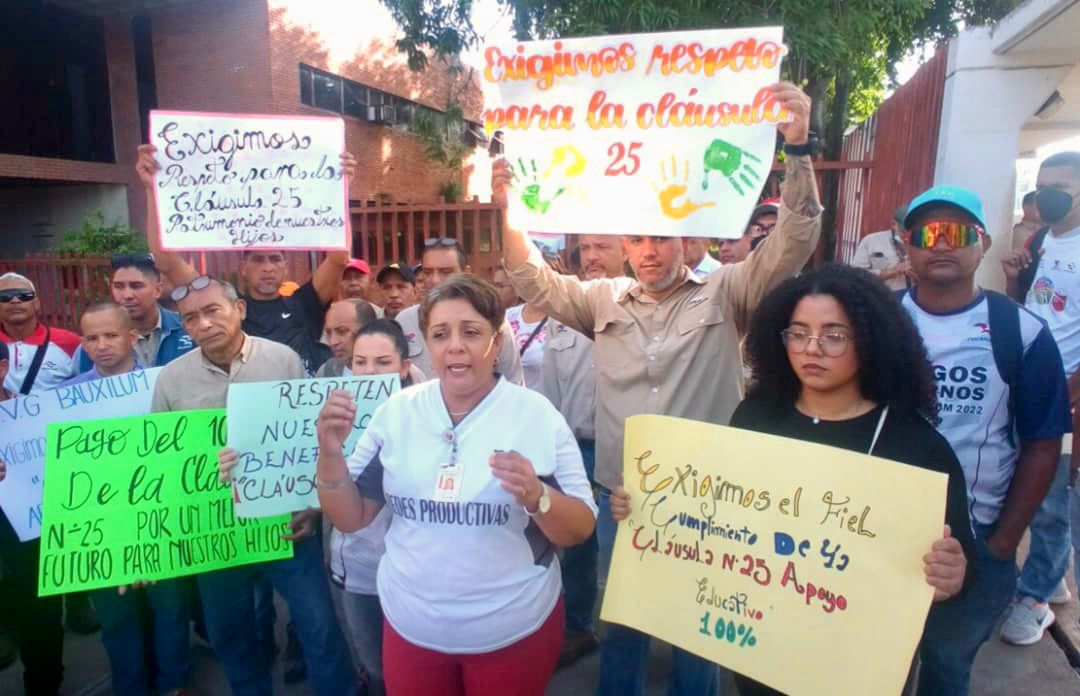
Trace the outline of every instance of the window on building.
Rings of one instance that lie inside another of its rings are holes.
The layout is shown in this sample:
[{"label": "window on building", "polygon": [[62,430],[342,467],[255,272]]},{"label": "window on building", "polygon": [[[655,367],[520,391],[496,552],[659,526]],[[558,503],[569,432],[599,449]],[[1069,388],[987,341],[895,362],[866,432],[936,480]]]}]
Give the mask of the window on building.
[{"label": "window on building", "polygon": [[149,142],[148,132],[149,120],[149,112],[157,107],[155,67],[154,69],[152,30],[150,18],[146,15],[137,15],[132,19],[131,26],[135,62],[137,98],[140,117],[140,123],[142,138],[141,142]]},{"label": "window on building", "polygon": [[9,67],[0,71],[0,103],[7,106],[0,114],[0,153],[100,162],[115,162],[109,81],[102,20],[52,3],[24,2],[0,2],[0,26],[11,28],[0,43],[0,64]]},{"label": "window on building", "polygon": [[438,128],[447,130],[448,137],[460,139],[470,145],[477,139],[469,134],[476,124],[457,124],[449,127],[445,113],[417,103],[309,66],[302,63],[299,67],[300,103],[367,121],[373,115],[376,122],[391,125],[405,125],[420,117],[430,119]]},{"label": "window on building", "polygon": [[344,94],[343,113],[347,115],[362,119],[366,119],[368,115],[367,109],[369,101],[368,88],[355,82],[345,79],[343,87]]},{"label": "window on building", "polygon": [[304,65],[299,65],[300,98],[301,103],[310,106],[314,106],[313,98],[312,75],[312,69]]},{"label": "window on building", "polygon": [[342,113],[342,81],[340,77],[319,71],[313,71],[313,106],[339,113]]}]

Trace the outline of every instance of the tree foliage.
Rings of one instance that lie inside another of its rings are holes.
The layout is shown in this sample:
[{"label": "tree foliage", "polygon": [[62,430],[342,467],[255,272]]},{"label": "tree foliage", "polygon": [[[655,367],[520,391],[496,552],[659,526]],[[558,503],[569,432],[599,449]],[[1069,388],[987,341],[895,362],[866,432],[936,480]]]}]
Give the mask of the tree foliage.
[{"label": "tree foliage", "polygon": [[[715,0],[497,0],[512,13],[515,34],[519,40],[639,32],[782,24],[791,53],[785,64],[785,77],[804,84],[818,105],[814,119],[816,129],[824,133],[827,119],[846,126],[850,115],[860,119],[871,113],[883,97],[887,81],[894,77],[895,64],[914,48],[934,43],[955,34],[958,22],[980,24],[995,21],[1019,4],[1020,0],[728,0],[720,3]],[[478,44],[480,39],[470,20],[473,0],[382,0],[392,13],[404,33],[397,46],[408,55],[413,68],[425,66],[428,53],[447,55]],[[826,100],[837,94],[837,81],[847,99],[835,108]]]},{"label": "tree foliage", "polygon": [[[1023,0],[722,0],[496,0],[512,13],[515,34],[519,40],[627,33],[748,26],[782,25],[790,52],[783,69],[785,78],[801,84],[814,101],[810,126],[822,136],[827,159],[840,159],[844,129],[853,121],[868,117],[879,105],[901,59],[914,50],[932,45],[955,34],[960,23],[984,24],[998,20]],[[392,12],[404,34],[397,46],[408,54],[411,67],[423,67],[428,52],[445,55],[476,45],[480,39],[470,20],[473,0],[381,0]],[[826,218],[823,222],[823,249],[831,257],[837,180],[827,176],[821,197],[826,203]]]}]

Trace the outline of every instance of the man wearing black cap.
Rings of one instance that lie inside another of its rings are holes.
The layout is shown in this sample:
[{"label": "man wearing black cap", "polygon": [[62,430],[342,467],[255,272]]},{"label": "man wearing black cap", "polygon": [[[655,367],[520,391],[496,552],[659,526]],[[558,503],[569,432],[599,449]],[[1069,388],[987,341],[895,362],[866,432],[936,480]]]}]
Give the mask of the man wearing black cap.
[{"label": "man wearing black cap", "polygon": [[1017,584],[1016,548],[1054,479],[1063,435],[1070,427],[1068,395],[1060,354],[1050,331],[1038,317],[1005,296],[978,288],[975,282],[976,271],[989,244],[981,202],[973,192],[954,186],[936,186],[912,200],[906,215],[907,253],[918,282],[901,300],[918,327],[935,374],[938,397],[939,431],[949,442],[963,467],[977,549],[973,583],[964,594],[933,606],[927,620],[921,645],[920,694],[968,694],[972,663],[981,644],[990,637],[994,625],[1011,602]]},{"label": "man wearing black cap", "polygon": [[376,282],[382,291],[384,298],[384,305],[383,310],[386,318],[394,319],[400,312],[416,303],[416,277],[409,265],[403,262],[394,262],[380,269],[376,277]]}]

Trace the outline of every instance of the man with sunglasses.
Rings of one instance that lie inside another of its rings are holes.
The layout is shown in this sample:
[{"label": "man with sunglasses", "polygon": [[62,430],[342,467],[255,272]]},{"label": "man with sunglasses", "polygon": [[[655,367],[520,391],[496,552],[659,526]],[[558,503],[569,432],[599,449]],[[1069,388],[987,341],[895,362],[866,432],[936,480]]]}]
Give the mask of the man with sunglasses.
[{"label": "man with sunglasses", "polygon": [[23,394],[51,389],[76,373],[73,357],[80,343],[79,335],[63,329],[46,326],[39,321],[40,301],[34,285],[27,277],[12,272],[0,275],[0,340],[8,345],[10,356],[10,367],[3,386],[10,391]]},{"label": "man with sunglasses", "polygon": [[[191,350],[195,345],[181,325],[179,314],[160,305],[162,290],[161,276],[155,265],[154,256],[148,253],[115,254],[111,260],[112,275],[110,281],[110,290],[113,301],[127,311],[138,334],[135,352],[140,364],[148,368],[162,366]],[[91,370],[92,363],[85,351],[79,350],[79,373]]]},{"label": "man with sunglasses", "polygon": [[[266,578],[285,600],[301,647],[309,686],[317,696],[337,696],[356,692],[355,673],[331,602],[317,527],[318,512],[310,509],[292,513],[291,533],[284,538],[294,542],[293,558],[220,570],[195,576],[212,646],[222,662],[233,693],[270,696],[272,683],[270,669],[272,654],[267,651],[256,596]],[[153,413],[225,407],[229,384],[300,379],[306,374],[297,352],[280,342],[248,335],[242,328],[247,306],[231,284],[201,275],[171,292],[184,326],[199,347],[164,367],[156,382],[152,402]]]},{"label": "man with sunglasses", "polygon": [[[23,681],[25,693],[33,695],[58,693],[63,675],[63,596],[38,597],[36,591],[36,571],[39,559],[40,539],[21,542],[5,516],[0,513],[0,555],[4,569],[3,581],[0,585],[0,612],[5,620],[11,620],[18,635],[20,654],[24,668]],[[75,363],[72,357],[81,339],[74,333],[42,324],[39,320],[40,305],[35,287],[29,279],[16,273],[0,274],[0,341],[8,351],[8,370],[1,387],[3,391],[17,396],[46,391],[73,376]],[[96,620],[86,598],[84,594],[72,614],[88,622],[77,627],[96,630]]]},{"label": "man with sunglasses", "polygon": [[[321,341],[325,312],[330,303],[337,299],[343,273],[350,261],[348,251],[329,252],[313,273],[312,278],[287,297],[281,295],[280,289],[286,278],[288,266],[284,253],[276,250],[243,250],[239,273],[244,280],[246,311],[243,328],[248,335],[264,338],[286,344],[300,355],[308,375],[313,375],[330,356],[330,351]],[[157,149],[150,145],[141,145],[138,149],[137,173],[146,190],[147,214],[147,240],[157,267],[175,287],[182,287],[200,275],[180,254],[161,250],[154,188],[155,177],[161,167],[154,155]],[[350,153],[341,153],[341,165],[346,179],[351,179],[355,172],[356,160]]]},{"label": "man with sunglasses", "polygon": [[922,644],[919,694],[968,694],[971,668],[979,648],[1012,600],[1017,580],[1015,550],[1053,480],[1063,435],[1070,427],[1067,392],[1060,354],[1051,334],[1039,318],[1005,296],[978,288],[974,275],[991,240],[986,234],[982,205],[975,193],[956,186],[937,186],[913,199],[903,222],[907,231],[906,250],[918,284],[902,295],[902,303],[918,326],[935,374],[940,417],[939,430],[949,442],[963,467],[970,501],[969,512],[976,539],[975,579],[967,593],[938,605],[926,623]]},{"label": "man with sunglasses", "polygon": [[[449,238],[431,238],[424,241],[421,275],[424,279],[424,287],[429,291],[448,278],[458,274],[471,272],[467,257],[462,247],[456,240]],[[409,345],[409,361],[425,375],[434,374],[419,322],[419,305],[412,305],[399,312],[395,318],[403,330]],[[500,352],[495,367],[497,372],[509,381],[520,385],[524,384],[523,370],[513,331],[505,320],[500,330],[502,336]]]}]

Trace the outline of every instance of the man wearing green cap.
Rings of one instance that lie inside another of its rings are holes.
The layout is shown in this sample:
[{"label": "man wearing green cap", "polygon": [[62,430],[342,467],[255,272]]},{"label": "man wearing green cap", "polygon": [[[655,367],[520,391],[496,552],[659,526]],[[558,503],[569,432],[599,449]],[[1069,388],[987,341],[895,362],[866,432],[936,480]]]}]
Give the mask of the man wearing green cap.
[{"label": "man wearing green cap", "polygon": [[1015,550],[1053,480],[1063,434],[1069,430],[1068,394],[1057,346],[1047,327],[1033,314],[1003,295],[980,289],[975,282],[976,271],[989,244],[981,202],[974,193],[959,187],[938,185],[912,200],[904,219],[906,250],[918,285],[902,295],[902,303],[918,327],[935,374],[938,399],[939,431],[946,437],[963,466],[976,542],[975,582],[965,594],[934,606],[928,618],[922,639],[919,694],[968,694],[971,668],[980,645],[988,639],[998,618],[1011,602],[1017,581]]}]

